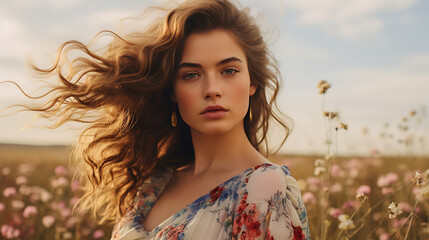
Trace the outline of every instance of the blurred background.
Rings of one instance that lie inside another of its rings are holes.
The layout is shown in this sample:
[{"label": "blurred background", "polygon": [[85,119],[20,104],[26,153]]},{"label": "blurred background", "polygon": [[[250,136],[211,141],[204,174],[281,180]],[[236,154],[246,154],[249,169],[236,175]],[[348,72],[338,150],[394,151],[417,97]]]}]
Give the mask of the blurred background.
[{"label": "blurred background", "polygon": [[[292,154],[321,154],[327,149],[323,143],[326,139],[321,106],[323,96],[318,94],[317,83],[321,80],[327,80],[332,86],[327,93],[325,101],[325,111],[338,111],[342,122],[348,125],[348,132],[339,132],[338,150],[340,154],[365,154],[374,149],[388,154],[403,154],[405,150],[399,143],[405,139],[400,126],[407,125],[419,142],[413,145],[415,154],[425,154],[425,139],[429,134],[429,126],[426,114],[426,108],[429,101],[429,45],[429,33],[427,29],[429,2],[422,0],[373,0],[369,1],[319,0],[249,0],[237,2],[244,7],[249,7],[252,15],[256,16],[279,64],[283,80],[283,86],[278,102],[281,110],[295,121],[295,126],[281,153]],[[0,1],[0,81],[13,80],[20,84],[25,92],[34,96],[47,91],[35,91],[42,84],[26,66],[26,58],[30,58],[41,67],[48,67],[55,60],[57,47],[65,41],[74,39],[87,43],[101,30],[117,30],[121,19],[138,14],[149,6],[155,6],[168,1],[136,0],[114,1],[97,1],[69,0],[65,1],[43,0]],[[80,125],[69,125],[53,130],[36,127],[50,124],[46,120],[40,119],[31,112],[22,112],[11,117],[0,117],[0,143],[40,145],[72,144],[84,128]],[[11,83],[1,83],[0,88],[0,110],[9,105],[31,102]],[[14,112],[18,107],[0,113],[1,116]],[[409,113],[414,110],[417,114],[413,119],[409,119]],[[273,133],[274,142],[281,136]],[[386,138],[380,142],[380,137]]]},{"label": "blurred background", "polygon": [[[325,239],[332,236],[342,239],[429,239],[429,166],[428,153],[429,122],[427,114],[429,99],[429,32],[427,26],[429,19],[429,0],[240,0],[237,4],[250,8],[250,12],[257,20],[279,65],[283,81],[278,103],[280,110],[295,121],[294,129],[279,154],[270,157],[274,163],[287,165],[298,182],[308,214],[309,223],[313,239]],[[7,117],[21,108],[2,109],[14,104],[44,104],[47,100],[30,101],[12,83],[0,83],[0,239],[109,239],[113,226],[109,224],[99,225],[85,212],[76,215],[73,208],[83,193],[77,180],[73,178],[77,170],[68,163],[70,148],[86,126],[82,124],[69,124],[56,129],[42,128],[55,123],[39,118],[34,112],[23,112]],[[56,83],[56,79],[40,79],[26,66],[26,59],[31,59],[40,67],[48,68],[55,61],[57,48],[65,41],[78,40],[88,44],[98,32],[105,30],[122,31],[126,29],[137,30],[146,23],[123,19],[143,13],[148,6],[171,5],[168,1],[142,0],[92,0],[15,0],[0,2],[0,81],[16,81],[30,96],[39,96],[47,91],[42,80]],[[285,134],[274,129],[269,136],[275,146]],[[331,86],[324,95],[319,94],[318,83],[325,79]],[[331,121],[324,116],[324,112],[338,112],[339,117]],[[391,206],[395,206],[395,216],[391,219]],[[101,38],[99,47],[108,40]],[[341,156],[335,158],[336,149]]]}]

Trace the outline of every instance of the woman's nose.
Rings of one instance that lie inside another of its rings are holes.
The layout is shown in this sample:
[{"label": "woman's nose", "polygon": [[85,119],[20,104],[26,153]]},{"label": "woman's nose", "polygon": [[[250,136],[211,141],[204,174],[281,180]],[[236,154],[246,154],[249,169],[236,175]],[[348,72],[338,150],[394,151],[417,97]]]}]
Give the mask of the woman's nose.
[{"label": "woman's nose", "polygon": [[220,83],[219,79],[215,76],[211,75],[207,75],[205,80],[204,83],[204,95],[205,99],[214,99],[222,96],[221,84]]}]

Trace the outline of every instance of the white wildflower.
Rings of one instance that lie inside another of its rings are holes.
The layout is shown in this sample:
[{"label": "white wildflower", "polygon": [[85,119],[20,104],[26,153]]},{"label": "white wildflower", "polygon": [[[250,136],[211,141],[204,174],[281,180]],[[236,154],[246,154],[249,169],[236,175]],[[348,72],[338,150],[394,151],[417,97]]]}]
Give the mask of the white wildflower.
[{"label": "white wildflower", "polygon": [[315,165],[317,167],[321,167],[325,166],[325,160],[323,159],[316,159],[315,162],[314,166]]},{"label": "white wildflower", "polygon": [[65,187],[68,186],[68,182],[69,183],[67,178],[63,177],[58,177],[60,178],[55,178],[51,181],[51,185],[55,188],[61,187]]},{"label": "white wildflower", "polygon": [[318,176],[324,173],[326,170],[324,167],[316,167],[314,171],[314,175],[317,176]]},{"label": "white wildflower", "polygon": [[366,201],[367,199],[367,195],[366,197],[364,193],[357,193],[356,198],[361,201]]},{"label": "white wildflower", "polygon": [[389,218],[393,219],[395,218],[402,213],[402,211],[399,207],[399,204],[396,202],[391,202],[389,206],[388,205],[389,213]]},{"label": "white wildflower", "polygon": [[42,218],[42,222],[45,227],[46,228],[50,228],[54,223],[55,222],[55,218],[53,216],[49,215],[45,216]]},{"label": "white wildflower", "polygon": [[11,202],[12,208],[16,210],[20,210],[24,208],[25,205],[23,201],[17,200],[12,200]]},{"label": "white wildflower", "polygon": [[415,175],[412,180],[413,184],[417,185],[418,186],[424,185],[423,184],[423,175],[418,172],[416,172]]},{"label": "white wildflower", "polygon": [[340,221],[339,228],[341,230],[350,230],[354,228],[355,228],[355,226],[353,222],[348,215],[344,214],[342,214],[338,216],[338,220]]},{"label": "white wildflower", "polygon": [[52,194],[47,191],[43,189],[40,193],[40,197],[43,202],[46,202],[52,199]]}]

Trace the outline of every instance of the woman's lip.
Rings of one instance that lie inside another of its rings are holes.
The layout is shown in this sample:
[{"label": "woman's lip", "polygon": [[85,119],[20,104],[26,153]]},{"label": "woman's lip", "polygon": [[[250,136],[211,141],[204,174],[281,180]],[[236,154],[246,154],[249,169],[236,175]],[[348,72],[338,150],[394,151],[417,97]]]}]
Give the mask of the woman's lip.
[{"label": "woman's lip", "polygon": [[207,107],[203,110],[202,114],[203,114],[210,111],[215,111],[222,110],[220,111],[225,111],[227,110],[223,107],[219,105],[212,105]]},{"label": "woman's lip", "polygon": [[213,119],[217,119],[221,118],[226,115],[228,111],[226,110],[216,110],[214,111],[208,111],[201,114],[203,116],[206,118]]}]

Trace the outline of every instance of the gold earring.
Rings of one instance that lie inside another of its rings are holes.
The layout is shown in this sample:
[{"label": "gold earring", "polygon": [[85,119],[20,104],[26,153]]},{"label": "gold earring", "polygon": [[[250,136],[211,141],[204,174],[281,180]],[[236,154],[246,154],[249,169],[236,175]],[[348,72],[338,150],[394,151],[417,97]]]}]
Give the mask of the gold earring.
[{"label": "gold earring", "polygon": [[251,104],[251,97],[250,95],[249,106],[249,117],[250,121],[252,121],[252,117]]},{"label": "gold earring", "polygon": [[173,112],[171,118],[171,125],[174,127],[178,126],[177,125],[177,117],[175,109],[175,105],[174,103]]}]

